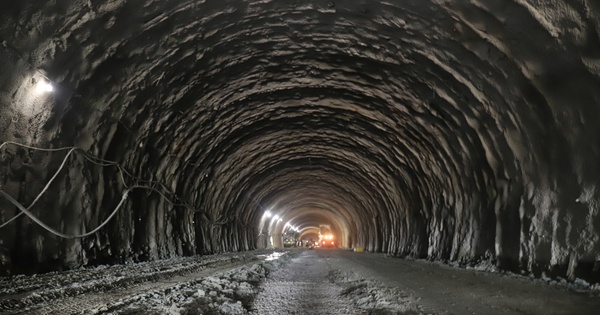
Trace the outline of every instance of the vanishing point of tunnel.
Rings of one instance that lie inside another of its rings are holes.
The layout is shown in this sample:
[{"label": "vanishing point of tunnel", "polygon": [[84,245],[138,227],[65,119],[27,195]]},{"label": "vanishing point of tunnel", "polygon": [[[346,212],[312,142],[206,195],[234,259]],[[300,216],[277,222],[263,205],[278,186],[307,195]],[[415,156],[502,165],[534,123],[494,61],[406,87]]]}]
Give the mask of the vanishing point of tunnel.
[{"label": "vanishing point of tunnel", "polygon": [[326,227],[338,240],[335,246],[464,265],[488,262],[503,270],[528,275],[600,282],[600,1],[594,0],[396,0],[392,1],[260,0],[151,0],[73,1],[4,0],[0,4],[0,271],[3,276],[74,269],[86,266],[158,260],[164,258],[283,247],[283,234],[317,235]]}]

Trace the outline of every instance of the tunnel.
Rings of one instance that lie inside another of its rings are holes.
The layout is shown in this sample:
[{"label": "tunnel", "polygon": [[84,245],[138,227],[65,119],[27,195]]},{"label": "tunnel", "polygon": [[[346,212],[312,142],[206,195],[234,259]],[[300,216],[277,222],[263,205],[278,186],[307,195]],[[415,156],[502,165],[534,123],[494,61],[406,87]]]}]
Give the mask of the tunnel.
[{"label": "tunnel", "polygon": [[319,225],[330,225],[342,248],[463,265],[487,261],[504,270],[539,277],[543,275],[600,283],[600,125],[600,3],[594,0],[408,0],[404,1],[362,0],[207,0],[9,1],[0,2],[0,270],[3,275],[44,273],[96,265],[148,261],[170,257],[239,252],[282,246],[281,235],[292,226],[301,234],[318,234]]}]

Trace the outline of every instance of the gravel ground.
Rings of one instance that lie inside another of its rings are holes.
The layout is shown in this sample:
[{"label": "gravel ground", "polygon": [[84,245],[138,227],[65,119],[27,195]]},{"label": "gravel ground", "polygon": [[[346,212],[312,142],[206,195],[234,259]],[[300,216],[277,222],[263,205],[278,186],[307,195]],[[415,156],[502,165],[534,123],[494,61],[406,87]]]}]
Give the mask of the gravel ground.
[{"label": "gravel ground", "polygon": [[306,251],[282,268],[273,272],[265,282],[260,286],[261,292],[256,298],[253,308],[253,314],[359,314],[350,299],[342,295],[343,288],[329,280],[329,275],[333,270],[324,260],[316,256],[314,251]]},{"label": "gravel ground", "polygon": [[427,262],[398,259],[378,254],[322,249],[312,250],[293,249],[281,251],[258,251],[198,257],[178,258],[135,264],[99,267],[30,276],[16,276],[0,279],[0,314],[74,314],[149,315],[244,314],[402,314],[406,315],[429,314],[489,314],[493,315],[522,314],[598,314],[600,299],[597,291],[575,291],[570,287],[512,275],[456,268]]},{"label": "gravel ground", "polygon": [[454,314],[458,315],[473,314],[498,315],[526,314],[531,315],[595,315],[600,314],[600,298],[594,286],[585,288],[576,284],[567,286],[558,281],[547,281],[520,276],[508,273],[486,272],[478,270],[457,268],[443,264],[402,259],[379,254],[367,253],[357,253],[339,250],[322,253],[331,260],[339,262],[348,271],[379,284],[381,288],[399,288],[418,304],[418,309],[426,314]]},{"label": "gravel ground", "polygon": [[384,287],[380,282],[368,280],[350,270],[344,261],[330,259],[329,254],[337,252],[332,250],[310,250],[302,252],[300,256],[291,260],[285,267],[274,271],[260,287],[260,292],[254,301],[252,314],[371,314],[422,314],[414,298],[407,293],[397,288]]},{"label": "gravel ground", "polygon": [[243,314],[246,310],[242,307],[250,301],[261,279],[267,275],[269,270],[277,267],[289,257],[289,252],[256,251],[252,252],[196,257],[176,258],[144,263],[91,268],[29,276],[17,276],[0,279],[0,313],[5,314],[200,314],[208,313]]}]

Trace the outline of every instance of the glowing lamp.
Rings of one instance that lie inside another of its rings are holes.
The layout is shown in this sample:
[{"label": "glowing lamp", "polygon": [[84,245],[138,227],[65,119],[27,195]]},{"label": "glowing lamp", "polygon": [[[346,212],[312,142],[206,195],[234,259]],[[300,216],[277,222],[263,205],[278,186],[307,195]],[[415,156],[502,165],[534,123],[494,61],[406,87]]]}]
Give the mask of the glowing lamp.
[{"label": "glowing lamp", "polygon": [[39,93],[49,93],[53,91],[54,89],[52,85],[48,82],[41,80],[43,81],[39,81],[36,86],[36,92]]}]

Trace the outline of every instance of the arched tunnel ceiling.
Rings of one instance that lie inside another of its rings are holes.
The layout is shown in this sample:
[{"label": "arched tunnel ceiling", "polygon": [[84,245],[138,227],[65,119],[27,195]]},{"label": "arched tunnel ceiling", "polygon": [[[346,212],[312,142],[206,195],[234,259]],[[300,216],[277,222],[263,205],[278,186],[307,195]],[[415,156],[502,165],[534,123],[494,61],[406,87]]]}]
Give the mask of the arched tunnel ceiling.
[{"label": "arched tunnel ceiling", "polygon": [[[250,249],[263,244],[256,230],[264,211],[275,204],[299,211],[317,206],[347,226],[349,245],[396,254],[465,261],[489,258],[506,268],[518,268],[534,272],[549,270],[573,275],[590,271],[600,260],[598,201],[599,114],[600,88],[600,5],[594,0],[552,1],[521,0],[503,1],[298,1],[188,1],[118,0],[101,3],[89,1],[57,1],[48,3],[26,0],[0,3],[1,121],[4,139],[45,148],[76,147],[92,156],[117,163],[144,183],[143,178],[195,211],[171,205],[153,192],[135,192],[106,228],[91,238],[61,242],[24,219],[0,230],[5,245],[26,238],[23,248],[7,245],[8,269],[27,257],[61,248],[61,254],[34,258],[38,266],[51,259],[57,265],[73,266],[118,256],[151,259],[167,255]],[[55,213],[32,209],[44,221],[76,235],[99,225],[118,201],[125,187],[117,169],[71,158],[68,171],[49,192],[59,197],[42,200],[60,211]],[[7,146],[2,149],[2,189],[25,205],[30,204],[60,164],[59,155]],[[51,94],[34,94],[35,85],[49,79],[56,88]],[[3,201],[3,217],[9,218],[18,212]],[[307,225],[317,219],[306,213]]]}]

